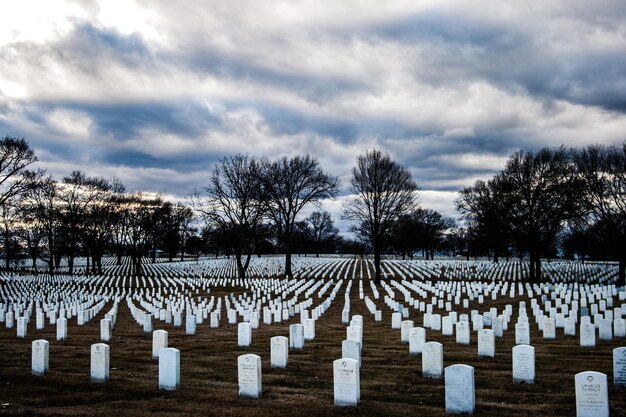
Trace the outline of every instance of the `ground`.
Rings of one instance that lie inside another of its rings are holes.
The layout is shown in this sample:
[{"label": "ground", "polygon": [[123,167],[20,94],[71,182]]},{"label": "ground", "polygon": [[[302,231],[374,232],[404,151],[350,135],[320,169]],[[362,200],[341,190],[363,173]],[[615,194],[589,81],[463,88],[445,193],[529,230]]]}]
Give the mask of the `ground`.
[{"label": "ground", "polygon": [[[181,386],[176,392],[158,390],[158,361],[151,358],[151,338],[132,318],[125,302],[120,303],[118,318],[110,344],[111,360],[110,381],[100,384],[90,383],[90,345],[99,341],[99,319],[112,307],[108,304],[95,320],[79,328],[75,318],[68,321],[68,341],[55,341],[55,327],[48,324],[43,331],[35,331],[34,318],[24,339],[17,339],[15,329],[0,328],[0,415],[83,416],[180,416],[203,415],[237,416],[334,415],[386,415],[390,416],[445,415],[444,380],[425,379],[421,375],[421,357],[408,354],[408,345],[400,343],[400,330],[391,330],[391,311],[378,300],[379,308],[383,309],[383,322],[376,322],[358,295],[358,285],[353,285],[351,293],[351,315],[363,314],[364,322],[361,385],[361,403],[356,407],[341,408],[333,405],[332,361],[341,357],[341,342],[346,336],[346,326],[340,323],[345,285],[329,309],[316,323],[316,341],[306,342],[303,351],[290,351],[288,368],[283,369],[270,368],[270,337],[280,335],[288,336],[288,325],[299,321],[298,314],[290,320],[253,330],[253,346],[244,349],[237,346],[237,326],[227,324],[226,314],[222,314],[221,328],[211,329],[207,320],[200,324],[196,335],[186,336],[183,328],[154,321],[155,328],[169,331],[169,345],[181,351]],[[501,311],[509,303],[514,305],[513,319],[503,338],[496,339],[496,359],[477,357],[476,333],[472,331],[472,345],[466,346],[457,345],[454,338],[427,329],[427,341],[440,341],[444,346],[444,365],[465,364],[475,367],[476,399],[476,416],[575,416],[574,374],[592,369],[608,375],[611,416],[626,415],[626,390],[614,389],[612,382],[612,348],[626,345],[626,340],[598,341],[595,348],[580,348],[578,337],[565,337],[561,328],[555,341],[543,341],[536,325],[531,325],[532,344],[536,349],[536,382],[532,385],[513,383],[511,351],[515,343],[514,323],[517,318],[517,302],[526,299],[529,318],[533,320],[528,299],[501,297],[498,301],[485,300],[484,304],[470,306],[484,312],[494,305]],[[262,400],[238,398],[237,355],[254,352],[262,357],[263,387]],[[50,373],[43,377],[30,375],[31,342],[39,337],[50,341]],[[230,288],[213,290],[212,296],[245,290]],[[422,325],[422,314],[411,309],[410,318]],[[366,295],[371,295],[369,282],[365,282]],[[470,313],[469,309],[457,308],[458,313]]]}]

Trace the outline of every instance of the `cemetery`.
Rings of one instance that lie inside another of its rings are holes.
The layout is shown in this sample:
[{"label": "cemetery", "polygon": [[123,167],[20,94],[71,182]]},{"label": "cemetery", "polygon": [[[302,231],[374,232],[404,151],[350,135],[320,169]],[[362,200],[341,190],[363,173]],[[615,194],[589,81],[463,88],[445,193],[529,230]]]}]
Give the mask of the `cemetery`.
[{"label": "cemetery", "polygon": [[235,261],[225,258],[166,263],[146,263],[143,276],[132,276],[128,265],[106,261],[103,274],[94,276],[2,273],[0,282],[0,414],[15,415],[346,415],[441,415],[467,413],[483,416],[575,416],[626,415],[626,289],[617,285],[617,265],[610,263],[545,262],[543,283],[534,284],[525,279],[528,272],[526,262],[386,259],[382,263],[383,279],[377,285],[373,278],[373,263],[365,257],[293,257],[293,279],[280,274],[281,256],[265,256],[252,259],[248,278],[238,278]]}]

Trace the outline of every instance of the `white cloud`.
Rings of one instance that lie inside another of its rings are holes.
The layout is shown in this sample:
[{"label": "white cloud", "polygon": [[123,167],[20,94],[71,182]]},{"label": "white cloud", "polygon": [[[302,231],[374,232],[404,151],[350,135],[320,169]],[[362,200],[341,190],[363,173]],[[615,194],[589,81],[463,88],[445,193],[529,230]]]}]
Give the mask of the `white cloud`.
[{"label": "white cloud", "polygon": [[[454,191],[501,169],[512,151],[550,146],[622,143],[626,129],[626,80],[623,74],[626,12],[620,0],[591,3],[582,1],[503,2],[411,1],[386,2],[316,1],[243,2],[165,1],[22,1],[5,4],[0,15],[0,133],[27,137],[52,172],[66,174],[77,167],[92,175],[120,174],[134,188],[152,189],[173,195],[183,194],[205,181],[197,165],[209,166],[220,156],[240,152],[269,157],[307,153],[317,156],[323,168],[342,179],[345,195],[355,157],[369,149],[380,148],[411,170],[422,188],[422,203],[450,216]],[[325,202],[334,215],[341,211],[335,202]],[[131,155],[121,162],[104,157]]]}]

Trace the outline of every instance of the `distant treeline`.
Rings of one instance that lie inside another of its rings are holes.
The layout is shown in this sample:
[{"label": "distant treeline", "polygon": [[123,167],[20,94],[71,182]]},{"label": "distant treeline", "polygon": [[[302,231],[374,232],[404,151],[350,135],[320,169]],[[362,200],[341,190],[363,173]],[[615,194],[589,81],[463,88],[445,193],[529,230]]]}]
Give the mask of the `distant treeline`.
[{"label": "distant treeline", "polygon": [[541,280],[541,258],[566,257],[618,260],[623,283],[626,261],[626,144],[620,147],[591,146],[585,149],[547,148],[535,153],[520,151],[511,156],[504,170],[487,181],[477,181],[473,186],[462,189],[455,203],[463,219],[460,223],[433,210],[419,207],[417,198],[419,190],[408,169],[391,160],[388,154],[373,149],[358,157],[350,181],[348,197],[343,206],[343,219],[351,221],[354,239],[341,237],[329,212],[315,211],[303,219],[302,210],[323,200],[336,198],[340,188],[339,179],[324,172],[315,158],[308,155],[272,160],[240,154],[223,158],[214,167],[208,184],[188,197],[186,203],[173,203],[151,193],[127,192],[120,180],[90,177],[79,170],[60,180],[29,168],[38,159],[26,140],[7,136],[0,140],[0,241],[6,269],[30,264],[36,270],[38,259],[47,262],[47,272],[54,273],[65,258],[70,273],[74,273],[74,259],[86,256],[88,273],[102,273],[102,257],[106,254],[131,258],[134,273],[140,275],[142,258],[182,259],[203,254],[218,254],[234,256],[241,277],[246,275],[251,256],[268,253],[285,253],[285,275],[291,276],[291,254],[373,254],[377,281],[381,277],[380,260],[383,253],[412,258],[417,254],[431,260],[436,253],[465,257],[488,256],[497,262],[500,257],[529,257],[532,279]]}]

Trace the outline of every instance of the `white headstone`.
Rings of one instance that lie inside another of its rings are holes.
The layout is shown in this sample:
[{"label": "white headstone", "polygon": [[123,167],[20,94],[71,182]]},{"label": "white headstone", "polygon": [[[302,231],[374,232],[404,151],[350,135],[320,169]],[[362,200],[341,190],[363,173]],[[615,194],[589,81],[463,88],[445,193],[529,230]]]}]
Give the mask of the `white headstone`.
[{"label": "white headstone", "polygon": [[478,331],[478,356],[483,357],[488,357],[492,358],[495,357],[495,338],[494,331],[490,329],[482,329]]},{"label": "white headstone", "polygon": [[409,330],[414,327],[414,323],[413,320],[403,320],[401,323],[401,342],[404,343],[409,343]]},{"label": "white headstone", "polygon": [[626,387],[626,347],[621,347],[613,349],[613,367],[614,387]]},{"label": "white headstone", "polygon": [[154,358],[159,358],[159,351],[168,347],[168,335],[167,331],[163,330],[154,330],[153,333],[152,356]]},{"label": "white headstone", "polygon": [[596,343],[596,330],[594,325],[590,323],[584,323],[580,325],[580,347],[595,347]]},{"label": "white headstone", "polygon": [[409,353],[414,355],[422,353],[424,345],[426,342],[426,330],[421,327],[415,327],[410,330],[409,335]]},{"label": "white headstone", "polygon": [[355,340],[351,340],[347,339],[342,341],[342,358],[348,358],[356,360],[359,364],[359,368],[361,365],[361,352],[360,343]]},{"label": "white headstone", "polygon": [[362,329],[360,326],[352,325],[347,327],[346,332],[346,339],[350,340],[354,340],[358,342],[362,345]]},{"label": "white headstone", "polygon": [[422,375],[425,377],[439,379],[443,373],[443,345],[438,342],[431,341],[424,344],[422,355]]},{"label": "white headstone", "polygon": [[554,318],[546,317],[544,317],[543,322],[543,338],[547,340],[552,340],[556,338],[556,323]]},{"label": "white headstone", "polygon": [[56,323],[56,337],[58,341],[65,340],[67,340],[67,319],[63,317],[64,318],[59,318]]},{"label": "white headstone", "polygon": [[261,360],[260,356],[253,354],[246,354],[238,357],[238,372],[239,396],[243,397],[260,398],[262,394],[262,375]]},{"label": "white headstone", "polygon": [[[219,323],[220,317],[219,312],[215,311],[210,313],[210,327],[213,328],[217,328],[219,327]],[[269,323],[271,324],[271,315]]]},{"label": "white headstone", "polygon": [[601,319],[598,324],[599,330],[599,334],[600,340],[611,341],[613,337],[613,331],[612,321],[607,319]]},{"label": "white headstone", "polygon": [[533,384],[535,377],[535,348],[529,345],[518,345],[513,348],[512,354],[513,360],[513,378],[514,382],[523,382]]},{"label": "white headstone", "polygon": [[41,330],[44,328],[45,322],[45,317],[43,312],[42,311],[38,311],[36,314],[36,328],[37,330]]},{"label": "white headstone", "polygon": [[614,336],[617,337],[626,337],[626,321],[622,318],[617,318],[613,320],[614,332]]},{"label": "white headstone", "polygon": [[303,324],[304,328],[304,340],[306,341],[310,341],[315,340],[315,320],[311,319],[305,319]]},{"label": "white headstone", "polygon": [[17,337],[20,338],[25,338],[27,334],[27,326],[28,322],[26,318],[27,317],[18,317],[17,324]]},{"label": "white headstone", "polygon": [[529,345],[531,341],[530,338],[530,330],[528,322],[518,322],[515,326],[515,330],[516,344],[521,345]]},{"label": "white headstone", "polygon": [[392,313],[392,329],[400,329],[401,327],[402,316],[401,313],[397,312],[393,312],[395,313]]},{"label": "white headstone", "polygon": [[145,313],[143,317],[143,329],[144,333],[149,333],[153,331],[152,326],[152,315],[148,313]]},{"label": "white headstone", "polygon": [[252,331],[250,323],[246,322],[242,322],[238,324],[238,347],[249,347],[252,342]]},{"label": "white headstone", "polygon": [[8,311],[5,316],[5,324],[6,328],[13,328],[14,326],[14,314],[12,311]]},{"label": "white headstone", "polygon": [[49,360],[49,342],[43,339],[39,339],[32,342],[32,375],[42,376],[48,374]]},{"label": "white headstone", "polygon": [[176,390],[180,384],[180,350],[173,348],[162,348],[159,353],[159,389],[168,390]]},{"label": "white headstone", "polygon": [[185,333],[188,335],[194,335],[196,332],[196,316],[192,314],[187,314],[186,317]]},{"label": "white headstone", "polygon": [[287,337],[281,336],[276,336],[271,338],[271,367],[282,368],[287,367],[288,361],[289,342]]},{"label": "white headstone", "polygon": [[454,414],[467,413],[473,414],[475,409],[474,367],[458,364],[449,366],[445,368],[445,393],[446,413]]},{"label": "white headstone", "polygon": [[442,335],[445,336],[452,336],[453,334],[453,322],[451,317],[450,316],[446,316],[442,318]]},{"label": "white headstone", "polygon": [[111,338],[111,321],[108,319],[101,319],[100,322],[100,327],[101,341],[105,342],[110,340]]},{"label": "white headstone", "polygon": [[296,323],[289,326],[290,335],[289,338],[289,343],[290,349],[294,349],[299,350],[303,349],[304,343],[304,325]]},{"label": "white headstone", "polygon": [[356,406],[360,400],[360,377],[358,361],[348,358],[344,358],[333,361],[333,368],[334,390],[334,404],[338,406]]},{"label": "white headstone", "polygon": [[470,345],[470,327],[469,322],[465,321],[460,321],[456,323],[456,343],[463,345]]},{"label": "white headstone", "polygon": [[102,343],[91,344],[91,381],[100,383],[109,380],[110,358],[110,350],[109,345]]},{"label": "white headstone", "polygon": [[608,389],[606,375],[602,373],[593,371],[587,371],[576,374],[575,379],[576,405],[577,417],[609,417],[609,412]]}]

